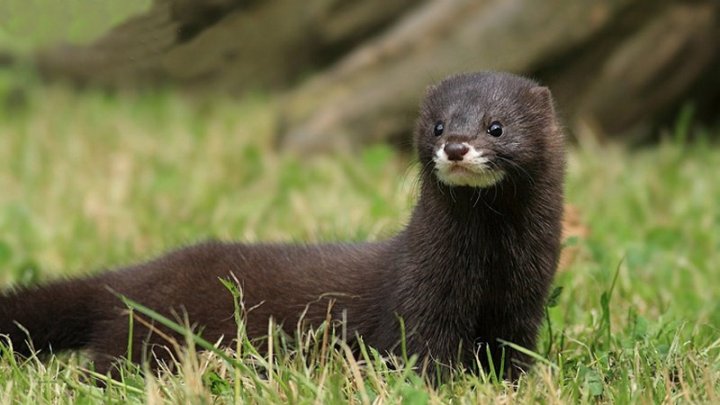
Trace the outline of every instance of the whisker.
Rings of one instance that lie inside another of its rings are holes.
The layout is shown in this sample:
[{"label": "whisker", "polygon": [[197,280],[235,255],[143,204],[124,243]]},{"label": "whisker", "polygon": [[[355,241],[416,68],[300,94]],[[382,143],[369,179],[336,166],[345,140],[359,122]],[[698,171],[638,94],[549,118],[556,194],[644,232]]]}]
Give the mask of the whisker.
[{"label": "whisker", "polygon": [[[419,192],[419,186],[422,180],[423,175],[416,175],[412,177],[412,182],[410,185],[410,190],[413,195],[417,195]],[[416,160],[413,160],[406,165],[403,175],[403,182],[407,181],[410,177],[410,171],[420,162]],[[420,174],[424,171],[420,167],[419,174]]]},{"label": "whisker", "polygon": [[[434,160],[429,160],[424,166],[423,164],[422,170],[424,175],[431,175],[432,173],[436,169]],[[435,179],[436,185],[441,194],[444,195],[444,190],[443,192],[442,184],[438,177],[435,174],[434,179]],[[428,169],[428,167],[431,167],[432,165],[432,169]]]},{"label": "whisker", "polygon": [[477,207],[477,203],[480,201],[482,190],[480,189],[476,189],[477,197],[473,203],[473,208],[475,208]]},{"label": "whisker", "polygon": [[[517,198],[517,185],[514,180],[513,176],[510,176],[509,182],[510,181],[511,182],[513,186],[514,192],[513,196],[516,198]],[[497,163],[497,162],[492,161],[488,162],[491,164],[496,171],[497,172],[499,172],[499,166]],[[503,187],[502,183],[499,187]]]},{"label": "whisker", "polygon": [[[504,215],[503,214],[495,209],[486,201],[481,196],[480,199],[484,204],[486,207],[487,208],[496,214],[500,216]],[[481,194],[480,192],[479,194]]]},{"label": "whisker", "polygon": [[512,160],[512,159],[505,157],[501,155],[496,155],[496,157],[518,169],[530,182],[533,186],[535,185],[535,181],[533,177],[529,174],[529,172],[520,165]]},{"label": "whisker", "polygon": [[498,173],[498,167],[496,163],[491,161],[487,162],[491,169],[491,174],[495,182],[496,186],[493,187],[493,198],[492,203],[495,203],[496,200],[498,195],[498,188],[503,186],[501,185],[503,184],[497,184],[498,180],[497,174],[495,173]]}]

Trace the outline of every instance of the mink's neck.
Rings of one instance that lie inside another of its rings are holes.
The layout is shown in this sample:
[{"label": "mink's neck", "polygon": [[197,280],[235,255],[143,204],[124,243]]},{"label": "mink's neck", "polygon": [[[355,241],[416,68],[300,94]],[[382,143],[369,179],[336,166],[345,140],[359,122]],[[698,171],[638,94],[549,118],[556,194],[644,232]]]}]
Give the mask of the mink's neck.
[{"label": "mink's neck", "polygon": [[494,252],[514,247],[518,241],[511,241],[516,237],[524,237],[538,210],[530,185],[508,186],[498,185],[492,188],[482,189],[466,187],[449,187],[434,181],[425,180],[422,184],[422,190],[408,227],[408,232],[414,240],[410,244],[432,245],[432,251],[456,252],[459,256],[484,256],[482,261],[487,261]]},{"label": "mink's neck", "polygon": [[[404,235],[407,255],[403,267],[407,272],[403,277],[407,288],[415,289],[432,286],[431,290],[440,294],[460,294],[468,298],[474,295],[492,298],[493,294],[481,293],[488,290],[509,291],[525,283],[528,279],[537,279],[538,288],[551,280],[559,248],[560,218],[562,212],[561,191],[552,189],[552,185],[533,183],[499,184],[495,187],[481,190],[464,187],[449,188],[430,178],[423,179],[421,195]],[[542,198],[549,193],[558,198]]]}]

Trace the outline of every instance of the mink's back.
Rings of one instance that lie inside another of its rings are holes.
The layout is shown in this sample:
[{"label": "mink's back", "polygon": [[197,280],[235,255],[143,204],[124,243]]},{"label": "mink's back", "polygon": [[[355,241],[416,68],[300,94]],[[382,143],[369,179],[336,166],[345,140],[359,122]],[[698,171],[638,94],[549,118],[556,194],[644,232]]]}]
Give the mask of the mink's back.
[{"label": "mink's back", "polygon": [[378,273],[392,271],[392,263],[386,260],[392,241],[382,243],[306,245],[250,244],[211,242],[183,248],[148,262],[101,275],[99,284],[107,287],[98,293],[96,307],[103,310],[90,345],[91,350],[99,352],[112,352],[112,346],[126,347],[127,331],[127,317],[122,315],[122,305],[116,294],[125,296],[170,317],[186,314],[191,324],[197,324],[205,339],[231,338],[236,335],[237,326],[233,317],[234,301],[231,293],[219,279],[226,279],[238,283],[241,290],[248,336],[254,338],[266,335],[270,316],[290,334],[295,330],[302,314],[304,324],[316,326],[327,318],[329,304],[331,316],[337,320],[346,319],[349,336],[354,336],[355,331],[371,335],[379,317],[386,316],[387,309],[381,307],[388,288],[385,277]]},{"label": "mink's back", "polygon": [[[179,322],[186,318],[206,340],[215,342],[222,338],[226,345],[238,332],[234,315],[235,303],[232,294],[220,279],[237,282],[242,294],[246,332],[250,339],[266,337],[270,317],[292,336],[301,320],[305,326],[317,326],[330,316],[334,320],[347,320],[346,327],[350,338],[357,333],[372,336],[379,319],[388,315],[382,305],[390,287],[381,272],[392,271],[393,265],[387,258],[393,242],[378,243],[306,245],[225,243],[208,242],[179,249],[147,262],[86,278],[53,282],[43,286],[17,290],[0,295],[0,325],[1,333],[8,334],[18,353],[29,354],[30,350],[25,344],[26,336],[14,323],[28,325],[37,350],[88,349],[100,373],[113,372],[112,364],[117,358],[128,357],[137,362],[147,359],[147,345],[169,346],[163,335],[183,338],[159,326],[160,334],[153,332],[141,323],[134,322],[133,353],[127,354],[129,325],[126,307],[118,296],[124,296]],[[161,359],[167,359],[163,350],[155,353]]]}]

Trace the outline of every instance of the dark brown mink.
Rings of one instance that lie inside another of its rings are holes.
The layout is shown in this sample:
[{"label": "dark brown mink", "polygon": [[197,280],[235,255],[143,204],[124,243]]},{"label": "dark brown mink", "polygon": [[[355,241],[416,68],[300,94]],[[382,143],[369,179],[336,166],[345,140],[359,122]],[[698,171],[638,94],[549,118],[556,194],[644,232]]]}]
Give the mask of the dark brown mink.
[{"label": "dark brown mink", "polygon": [[503,345],[502,340],[533,349],[543,316],[544,306],[559,257],[563,199],[564,139],[556,118],[550,91],[531,80],[506,73],[484,72],[451,76],[428,89],[413,136],[420,164],[420,196],[406,227],[394,237],[377,243],[300,245],[209,242],[177,250],[151,261],[86,278],[58,281],[41,286],[7,291],[0,296],[0,333],[6,335],[17,354],[29,355],[28,334],[35,349],[43,352],[86,348],[99,373],[114,373],[114,360],[123,356],[137,362],[148,359],[154,368],[159,360],[167,360],[167,350],[154,350],[155,360],[147,352],[168,342],[136,321],[131,351],[128,355],[128,317],[118,293],[170,317],[184,313],[205,339],[229,345],[237,332],[233,296],[219,279],[236,279],[243,294],[247,336],[258,339],[267,334],[270,317],[292,336],[302,316],[302,325],[316,326],[326,319],[330,300],[332,319],[344,319],[350,344],[360,335],[365,343],[384,353],[397,353],[401,336],[400,318],[404,321],[407,353],[416,355],[436,371],[448,366],[487,367],[490,357],[496,367],[504,360],[507,377],[514,378],[531,364],[530,357]]}]

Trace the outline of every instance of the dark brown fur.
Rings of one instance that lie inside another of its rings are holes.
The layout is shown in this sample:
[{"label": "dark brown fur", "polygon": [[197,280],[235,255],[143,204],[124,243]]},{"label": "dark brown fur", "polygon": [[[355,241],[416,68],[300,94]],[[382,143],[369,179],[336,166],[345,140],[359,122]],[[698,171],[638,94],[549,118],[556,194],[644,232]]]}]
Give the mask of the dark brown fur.
[{"label": "dark brown fur", "polygon": [[[249,337],[265,336],[270,316],[292,334],[303,311],[306,325],[317,325],[326,318],[328,300],[334,298],[333,317],[347,319],[348,336],[361,335],[366,343],[382,351],[395,351],[400,338],[398,315],[406,322],[408,352],[449,364],[461,363],[472,367],[478,349],[481,362],[487,361],[486,350],[489,346],[496,365],[500,363],[501,339],[533,349],[560,249],[564,155],[562,135],[557,124],[549,91],[527,79],[500,73],[477,73],[450,77],[428,91],[416,128],[415,141],[421,167],[421,195],[407,227],[393,238],[374,244],[333,244],[310,246],[211,242],[180,249],[152,261],[89,278],[55,282],[48,285],[6,293],[0,297],[0,333],[7,334],[17,353],[29,354],[25,333],[16,326],[16,321],[28,330],[37,350],[88,349],[99,372],[110,372],[113,360],[127,355],[128,320],[114,291],[166,314],[186,313],[191,322],[201,326],[202,336],[212,342],[223,336],[227,345],[236,333],[232,296],[218,279],[235,277],[239,281],[248,313],[246,323]],[[449,139],[470,142],[490,156],[491,164],[507,174],[498,184],[486,188],[450,187],[438,181],[433,169],[432,157],[440,141]],[[167,342],[136,323],[131,360],[142,361],[143,343],[163,345]],[[531,359],[508,348],[505,360],[511,371],[525,369]],[[502,120],[507,131],[496,139],[484,132],[492,120]],[[439,138],[432,133],[435,121],[445,120],[446,132]]]}]

